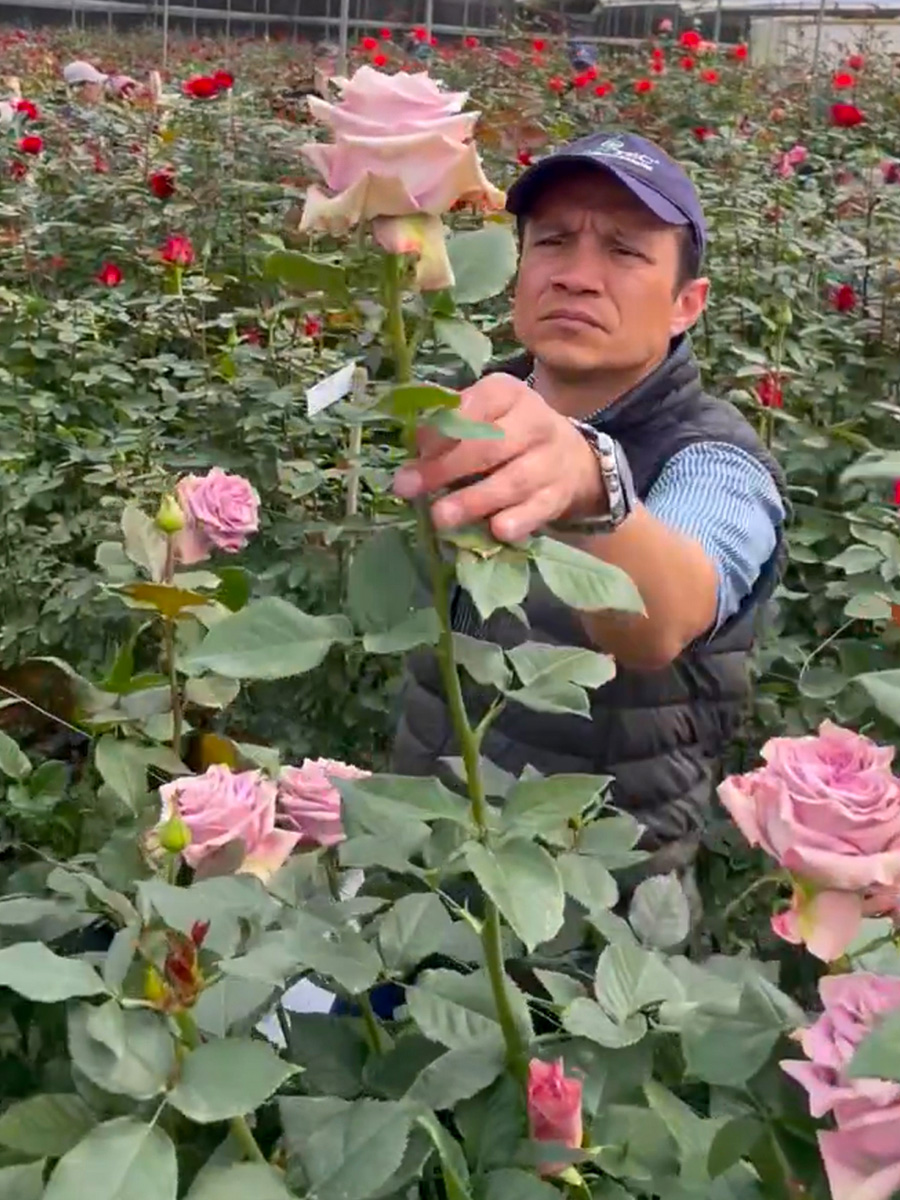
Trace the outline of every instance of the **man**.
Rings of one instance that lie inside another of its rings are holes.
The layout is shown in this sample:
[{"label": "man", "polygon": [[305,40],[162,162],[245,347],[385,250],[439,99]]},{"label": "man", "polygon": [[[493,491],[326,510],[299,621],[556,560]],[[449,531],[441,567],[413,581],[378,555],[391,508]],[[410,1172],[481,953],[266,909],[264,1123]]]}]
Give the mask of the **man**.
[{"label": "man", "polygon": [[79,103],[85,105],[96,105],[104,98],[104,92],[110,77],[106,74],[100,71],[90,63],[82,60],[78,60],[67,64],[63,71],[63,79],[67,86],[73,90]]},{"label": "man", "polygon": [[[398,471],[394,489],[405,498],[429,495],[435,524],[444,529],[486,520],[497,539],[514,542],[556,522],[583,523],[580,546],[629,573],[643,596],[646,616],[570,611],[535,582],[524,606],[531,628],[503,610],[483,624],[461,588],[452,602],[456,629],[510,647],[525,640],[593,647],[615,655],[617,678],[592,694],[591,718],[545,715],[508,703],[482,744],[486,758],[517,776],[528,763],[544,774],[582,772],[614,775],[613,801],[645,825],[644,845],[653,852],[646,873],[682,870],[692,863],[724,755],[748,702],[750,654],[758,608],[777,582],[784,515],[779,468],[738,410],[703,393],[687,334],[704,310],[709,282],[699,274],[707,235],[699,199],[686,173],[659,148],[639,136],[596,134],[555,152],[526,171],[508,193],[507,207],[518,219],[521,243],[513,326],[527,354],[462,392],[461,413],[502,428],[503,440],[422,439],[418,457]],[[394,748],[393,769],[408,774],[443,774],[441,760],[457,753],[433,655],[424,651],[411,656],[404,709]]]}]

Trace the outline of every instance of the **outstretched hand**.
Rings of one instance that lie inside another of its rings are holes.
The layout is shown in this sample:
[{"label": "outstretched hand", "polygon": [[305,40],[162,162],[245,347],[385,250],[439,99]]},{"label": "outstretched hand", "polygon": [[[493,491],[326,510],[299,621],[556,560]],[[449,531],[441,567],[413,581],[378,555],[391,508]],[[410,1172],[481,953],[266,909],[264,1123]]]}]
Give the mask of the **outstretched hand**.
[{"label": "outstretched hand", "polygon": [[531,387],[509,375],[495,372],[462,392],[459,413],[468,419],[495,424],[503,433],[503,439],[455,440],[425,428],[419,435],[417,456],[398,470],[393,484],[396,494],[408,500],[448,489],[432,506],[432,517],[437,528],[461,527],[487,518],[493,536],[508,543],[524,539],[553,520],[602,514],[607,504],[597,460],[589,444],[569,420],[552,409]]}]

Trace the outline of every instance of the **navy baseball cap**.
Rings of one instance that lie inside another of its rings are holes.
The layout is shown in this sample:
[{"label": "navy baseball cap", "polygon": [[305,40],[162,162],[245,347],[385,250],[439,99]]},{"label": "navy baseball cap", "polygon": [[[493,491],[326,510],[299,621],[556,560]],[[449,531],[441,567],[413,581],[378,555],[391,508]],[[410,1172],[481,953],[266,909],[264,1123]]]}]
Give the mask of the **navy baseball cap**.
[{"label": "navy baseball cap", "polygon": [[699,197],[693,184],[683,168],[651,141],[633,134],[601,132],[578,140],[555,150],[526,170],[508,190],[506,205],[507,211],[518,216],[525,215],[534,204],[540,191],[554,176],[559,168],[568,165],[592,166],[613,176],[660,219],[668,224],[689,226],[702,258],[707,242],[706,225]]}]

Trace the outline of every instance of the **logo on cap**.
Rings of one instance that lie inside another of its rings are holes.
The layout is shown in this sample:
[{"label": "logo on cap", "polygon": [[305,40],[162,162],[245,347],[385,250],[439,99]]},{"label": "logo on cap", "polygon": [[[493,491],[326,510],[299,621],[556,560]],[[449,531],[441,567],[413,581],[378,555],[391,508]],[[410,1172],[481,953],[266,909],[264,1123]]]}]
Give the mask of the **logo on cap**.
[{"label": "logo on cap", "polygon": [[592,157],[604,159],[616,159],[652,174],[655,166],[659,165],[659,160],[648,154],[627,150],[624,141],[619,138],[613,137],[605,139],[595,148],[588,152]]}]

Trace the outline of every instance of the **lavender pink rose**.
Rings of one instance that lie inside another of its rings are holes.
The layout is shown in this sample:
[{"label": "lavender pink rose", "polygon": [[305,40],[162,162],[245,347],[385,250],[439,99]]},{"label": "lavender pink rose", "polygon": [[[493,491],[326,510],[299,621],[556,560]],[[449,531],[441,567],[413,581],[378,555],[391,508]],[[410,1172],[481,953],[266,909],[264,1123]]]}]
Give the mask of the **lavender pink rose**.
[{"label": "lavender pink rose", "polygon": [[782,1062],[782,1069],[804,1087],[808,1094],[810,1113],[815,1118],[831,1114],[837,1128],[819,1133],[819,1146],[830,1184],[832,1200],[890,1200],[900,1188],[900,1083],[870,1078],[850,1078],[847,1069],[860,1042],[882,1015],[900,1009],[900,978],[858,973],[823,977],[819,985],[824,1011],[814,1024],[797,1035],[808,1061],[792,1060]]},{"label": "lavender pink rose", "polygon": [[298,833],[302,845],[332,846],[343,840],[344,834],[341,819],[341,797],[332,779],[356,779],[368,777],[370,772],[339,761],[321,758],[316,760],[305,759],[300,767],[284,767],[279,776],[279,807],[283,822]]},{"label": "lavender pink rose", "polygon": [[[530,1135],[533,1140],[550,1142],[576,1149],[581,1146],[583,1136],[582,1113],[582,1081],[565,1076],[563,1060],[548,1062],[533,1058],[529,1065],[527,1092],[527,1109]],[[554,1175],[564,1170],[567,1164],[549,1162],[540,1164],[539,1173],[546,1176]]]},{"label": "lavender pink rose", "polygon": [[193,868],[237,839],[243,844],[244,856],[237,872],[254,874],[265,881],[286,861],[300,840],[298,832],[276,828],[277,785],[257,770],[233,773],[228,766],[216,764],[209,767],[203,775],[181,777],[159,788],[163,809],[161,823],[175,815],[179,816],[190,830],[191,841],[183,852],[184,859]]},{"label": "lavender pink rose", "polygon": [[174,537],[177,560],[187,565],[205,561],[216,548],[233,554],[244,548],[252,534],[258,530],[259,498],[251,484],[241,476],[229,474],[215,466],[204,476],[187,475],[176,486],[176,496],[185,518],[185,528]]},{"label": "lavender pink rose", "polygon": [[862,915],[873,912],[874,898],[895,893],[900,884],[900,783],[891,770],[894,749],[879,746],[867,738],[825,720],[816,736],[770,739],[761,750],[765,766],[748,774],[730,777],[719,786],[719,797],[750,844],[761,847],[794,877],[794,893],[791,908],[772,919],[776,934],[794,943],[805,943],[810,952],[828,962],[842,955],[858,931]]}]

